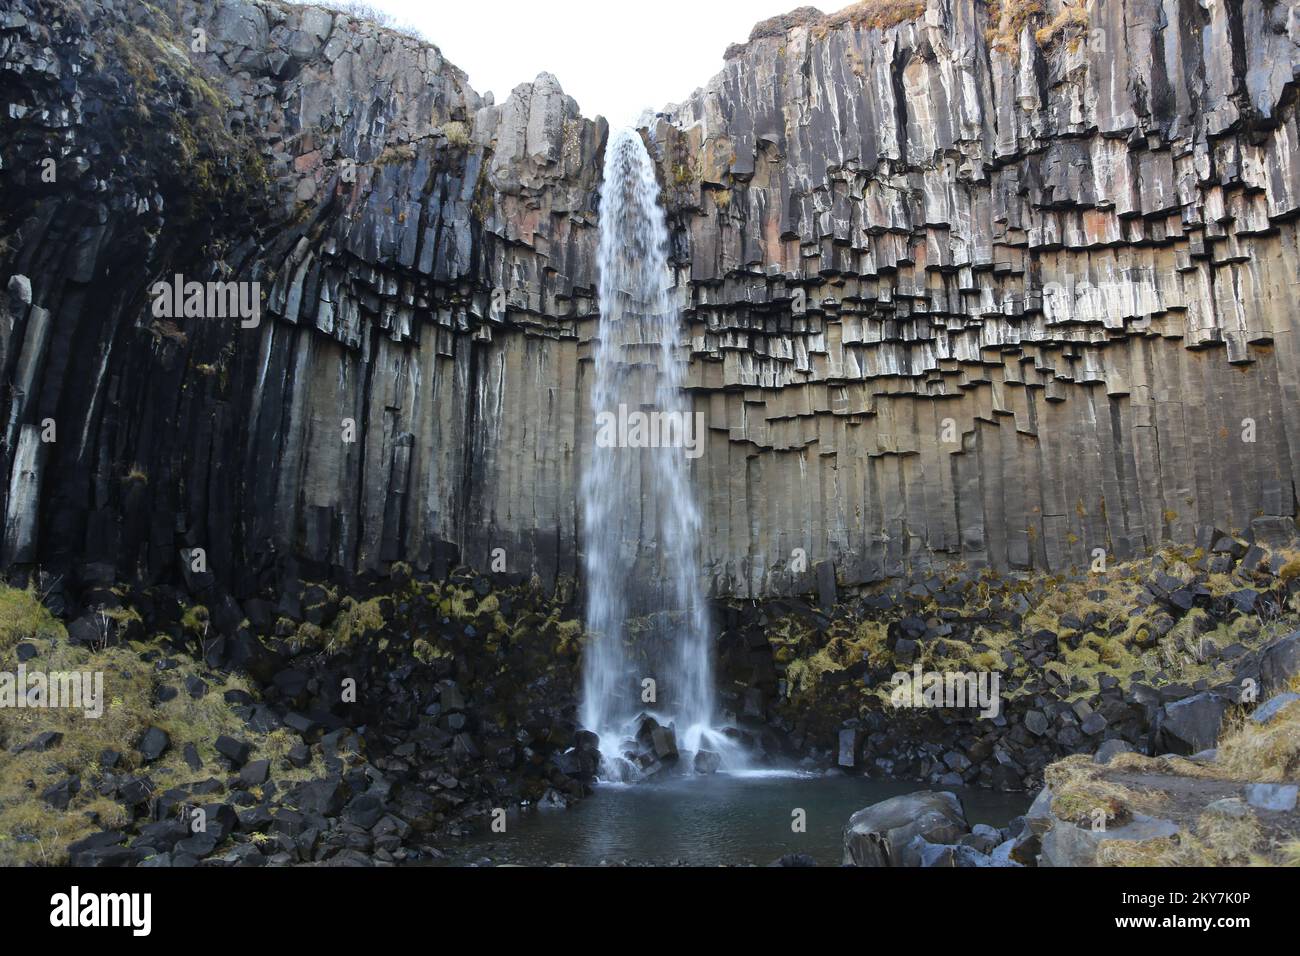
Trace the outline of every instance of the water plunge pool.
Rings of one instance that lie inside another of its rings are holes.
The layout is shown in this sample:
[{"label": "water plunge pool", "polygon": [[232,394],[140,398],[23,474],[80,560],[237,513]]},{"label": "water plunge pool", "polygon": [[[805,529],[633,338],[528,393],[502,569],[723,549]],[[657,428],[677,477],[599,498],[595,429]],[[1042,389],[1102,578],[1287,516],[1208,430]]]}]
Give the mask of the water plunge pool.
[{"label": "water plunge pool", "polygon": [[[821,866],[840,866],[843,830],[853,812],[890,797],[931,788],[917,782],[877,780],[834,773],[828,775],[780,771],[758,771],[741,775],[683,776],[662,783],[598,784],[594,793],[569,809],[541,810],[509,816],[505,833],[480,833],[452,846],[442,865],[567,865],[588,866],[624,864],[713,866],[767,864],[788,853],[807,853]],[[969,823],[1001,827],[1027,809],[1032,794],[959,789]],[[805,811],[806,832],[792,831],[795,810]]]}]

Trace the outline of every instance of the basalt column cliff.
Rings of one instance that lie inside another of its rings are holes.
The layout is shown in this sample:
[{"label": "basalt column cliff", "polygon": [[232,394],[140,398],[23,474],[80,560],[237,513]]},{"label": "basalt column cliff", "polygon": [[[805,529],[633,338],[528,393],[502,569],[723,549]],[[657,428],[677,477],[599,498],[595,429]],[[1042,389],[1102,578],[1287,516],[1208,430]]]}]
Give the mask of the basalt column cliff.
[{"label": "basalt column cliff", "polygon": [[[1056,570],[1089,562],[1098,548],[1116,561],[1215,526],[1265,537],[1293,532],[1300,453],[1300,346],[1293,332],[1300,293],[1300,143],[1294,89],[1300,70],[1300,4],[1283,0],[1094,0],[1088,4],[875,0],[829,16],[807,8],[758,26],[707,87],[648,121],[644,131],[667,202],[692,401],[707,423],[707,449],[691,468],[703,515],[701,566],[713,594],[751,597],[852,585],[949,563]],[[552,584],[580,569],[577,489],[590,450],[598,180],[608,133],[544,74],[497,105],[480,97],[433,46],[327,10],[256,1],[12,0],[0,14],[0,366],[3,370],[3,566],[54,569],[82,582],[177,579],[244,597],[304,568],[383,574],[395,560],[438,573],[461,561],[487,571],[501,548],[511,575]],[[152,287],[182,280],[259,283],[259,321],[159,314]],[[202,547],[206,572],[186,557]]]}]

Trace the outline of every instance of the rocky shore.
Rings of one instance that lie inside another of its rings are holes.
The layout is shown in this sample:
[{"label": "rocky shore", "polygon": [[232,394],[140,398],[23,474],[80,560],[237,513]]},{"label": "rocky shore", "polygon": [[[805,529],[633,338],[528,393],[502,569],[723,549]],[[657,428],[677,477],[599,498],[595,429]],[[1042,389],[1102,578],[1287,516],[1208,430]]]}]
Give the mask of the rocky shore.
[{"label": "rocky shore", "polygon": [[845,830],[843,864],[856,866],[983,867],[1030,866],[1061,867],[1122,866],[1300,866],[1300,684],[1300,630],[1268,646],[1269,685],[1276,692],[1209,739],[1216,744],[1189,757],[1167,754],[1151,757],[1116,748],[1100,748],[1095,756],[1077,755],[1048,766],[1047,783],[1024,816],[999,829],[967,823],[961,801],[951,792],[922,791],[872,805],[851,816]]},{"label": "rocky shore", "polygon": [[[576,726],[576,687],[584,635],[575,613],[581,594],[570,587],[549,595],[537,582],[512,584],[461,570],[438,582],[395,564],[389,577],[355,593],[325,581],[239,603],[219,591],[107,586],[74,593],[42,574],[0,592],[0,651],[10,672],[103,672],[105,712],[99,720],[64,710],[0,708],[0,858],[12,862],[100,865],[383,865],[436,860],[461,837],[521,811],[562,808],[587,794],[597,771],[596,739]],[[1204,552],[1171,549],[1142,561],[1061,580],[984,573],[892,584],[825,607],[794,599],[714,608],[728,722],[755,760],[954,787],[1035,790],[1096,755],[1103,772],[1180,777],[1205,762],[1221,733],[1294,678],[1300,658],[1294,552],[1221,536]],[[966,850],[927,851],[924,860],[977,861],[976,852],[1002,863],[1061,859],[1041,795],[1025,822],[999,834],[917,830],[932,844]],[[999,674],[997,716],[969,707],[895,707],[893,676],[915,673]],[[647,722],[636,759],[648,773],[709,772],[717,767],[679,761],[672,729]],[[887,850],[854,850],[853,861],[899,859],[901,836]],[[891,820],[921,813],[908,803],[879,811]],[[1297,768],[1283,759],[1277,783],[1293,780]],[[1285,696],[1253,711],[1261,716],[1285,708]],[[958,828],[962,818],[926,804]]]},{"label": "rocky shore", "polygon": [[[1198,549],[1172,549],[1098,573],[1010,577],[970,572],[895,583],[842,604],[831,604],[829,592],[818,608],[786,601],[737,613],[723,639],[724,670],[739,689],[731,699],[740,712],[759,712],[803,749],[845,768],[946,786],[984,786],[1008,791],[1039,787],[1045,766],[1062,756],[1092,751],[1191,754],[1212,746],[1228,711],[1259,699],[1260,687],[1274,680],[1277,652],[1268,648],[1300,624],[1300,567],[1294,547],[1248,542],[1213,530]],[[894,706],[895,675],[913,676],[920,673],[998,676],[997,715],[981,716],[980,707]]]},{"label": "rocky shore", "polygon": [[585,794],[596,760],[574,723],[573,692],[578,629],[561,601],[526,586],[493,591],[484,579],[462,574],[436,584],[406,576],[399,567],[383,596],[340,596],[337,588],[313,583],[273,603],[253,600],[236,609],[183,604],[176,592],[104,592],[94,608],[63,624],[38,601],[36,590],[0,591],[0,649],[8,671],[18,662],[30,672],[102,672],[105,713],[97,720],[66,709],[0,708],[0,862],[87,865],[370,865],[435,859],[438,845],[489,820],[496,809],[562,805]]}]

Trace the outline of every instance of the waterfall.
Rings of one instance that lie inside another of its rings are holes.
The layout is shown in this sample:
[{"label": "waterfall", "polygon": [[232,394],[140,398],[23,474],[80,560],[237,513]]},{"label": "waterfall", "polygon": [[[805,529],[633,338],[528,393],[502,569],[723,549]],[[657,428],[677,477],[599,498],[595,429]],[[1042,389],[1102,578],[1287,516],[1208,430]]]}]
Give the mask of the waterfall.
[{"label": "waterfall", "polygon": [[[697,549],[701,523],[690,485],[690,455],[703,453],[706,437],[696,425],[682,380],[686,356],[679,353],[679,327],[667,259],[669,239],[652,162],[638,133],[627,129],[610,135],[601,190],[598,258],[600,319],[590,403],[595,434],[590,462],[581,480],[588,643],[584,655],[582,724],[600,736],[603,779],[638,777],[634,738],[644,713],[675,729],[680,766],[691,767],[694,753],[703,750],[719,755],[724,769],[737,763],[738,747],[713,725],[717,717],[707,609],[701,589]],[[651,441],[653,432],[677,441]],[[691,437],[697,444],[693,452],[684,446]],[[654,700],[644,700],[652,686]]]}]

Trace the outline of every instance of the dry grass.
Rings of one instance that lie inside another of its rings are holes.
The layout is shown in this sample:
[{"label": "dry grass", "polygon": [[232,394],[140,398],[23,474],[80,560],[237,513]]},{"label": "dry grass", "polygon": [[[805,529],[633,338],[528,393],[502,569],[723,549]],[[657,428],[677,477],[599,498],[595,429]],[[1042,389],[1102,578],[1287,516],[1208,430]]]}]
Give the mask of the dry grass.
[{"label": "dry grass", "polygon": [[1087,28],[1089,24],[1088,13],[1081,4],[1077,6],[1062,6],[1046,25],[1035,32],[1035,39],[1040,47],[1048,48],[1065,36]]},{"label": "dry grass", "polygon": [[402,143],[394,145],[386,146],[375,161],[375,166],[381,168],[394,164],[414,162],[416,155],[416,150],[414,145],[410,143]]},{"label": "dry grass", "polygon": [[1098,850],[1098,863],[1110,866],[1174,867],[1274,866],[1278,861],[1271,856],[1266,835],[1254,815],[1236,817],[1215,813],[1203,813],[1190,831],[1184,830],[1175,836],[1140,842],[1126,841],[1102,841]]},{"label": "dry grass", "polygon": [[822,32],[847,24],[874,29],[886,29],[904,22],[915,20],[924,15],[926,8],[926,0],[861,0],[826,17],[819,26]]},{"label": "dry grass", "polygon": [[[96,773],[103,750],[126,750],[147,729],[153,689],[153,671],[128,649],[116,647],[95,651],[69,644],[64,629],[37,600],[33,593],[0,586],[0,649],[8,650],[23,640],[37,647],[37,656],[25,663],[28,671],[100,672],[103,676],[103,715],[96,720],[82,710],[67,708],[0,708],[0,864],[65,863],[65,845],[102,828],[93,814],[110,825],[126,814],[124,809],[96,797],[88,781]],[[56,811],[41,799],[41,792],[74,774],[82,777],[82,787],[67,811]],[[49,751],[12,752],[45,731],[63,734],[63,740]],[[14,658],[8,654],[4,669],[11,670]]]},{"label": "dry grass", "polygon": [[[1090,757],[1081,754],[1050,765],[1044,779],[1053,792],[1052,810],[1057,817],[1087,827],[1096,808],[1106,809],[1108,820],[1127,821],[1134,812],[1165,816],[1161,806],[1172,798],[1154,785],[1139,790],[1116,783],[1115,776],[1126,773],[1217,781],[1252,782],[1294,782],[1300,779],[1300,700],[1285,707],[1266,725],[1261,727],[1240,714],[1233,716],[1219,741],[1216,761],[1199,764],[1176,756],[1148,757],[1134,753],[1118,754],[1105,766],[1093,764]],[[1099,846],[1098,863],[1116,866],[1223,866],[1300,865],[1300,839],[1265,829],[1259,816],[1251,812],[1243,816],[1201,810],[1193,822],[1189,818],[1176,836],[1140,842],[1104,840]],[[1300,676],[1292,682],[1292,689],[1300,689]]]},{"label": "dry grass", "polygon": [[989,25],[985,31],[986,40],[992,49],[1015,56],[1018,52],[1020,38],[1025,28],[1044,18],[1045,10],[1040,0],[991,0],[988,4]]},{"label": "dry grass", "polygon": [[459,148],[467,147],[471,140],[471,129],[466,123],[459,121],[449,121],[440,128],[449,145]]},{"label": "dry grass", "polygon": [[1052,792],[1051,810],[1058,818],[1086,827],[1091,825],[1098,810],[1105,811],[1107,826],[1121,826],[1131,821],[1135,813],[1157,813],[1163,801],[1163,795],[1156,791],[1135,791],[1107,779],[1110,770],[1093,762],[1091,756],[1081,754],[1069,757],[1050,765],[1045,772],[1045,784]]},{"label": "dry grass", "polygon": [[[0,586],[0,669],[11,671],[16,664],[10,650],[22,640],[34,644],[38,655],[25,663],[28,671],[100,672],[103,676],[103,715],[96,719],[75,708],[0,708],[0,865],[65,864],[67,845],[102,829],[120,827],[130,820],[126,807],[95,792],[94,781],[101,777],[100,755],[108,749],[122,754],[116,772],[145,772],[160,790],[214,777],[225,779],[226,771],[216,762],[215,739],[225,733],[251,743],[253,759],[272,759],[272,775],[279,783],[321,776],[325,770],[318,755],[306,768],[296,769],[281,761],[298,738],[282,729],[269,734],[253,733],[224,700],[226,690],[253,691],[238,676],[209,673],[200,663],[179,655],[174,668],[161,673],[140,656],[152,647],[139,643],[93,650],[68,643],[65,628],[40,604],[34,593]],[[150,725],[168,732],[172,745],[161,759],[143,768],[134,746]],[[56,810],[41,799],[41,792],[75,774],[81,778],[81,789],[65,811]],[[61,742],[46,751],[12,752],[47,730],[63,734]],[[203,698],[192,698],[184,687],[186,677],[203,678],[210,686]],[[163,680],[181,690],[172,700],[155,704],[157,684]],[[184,743],[194,743],[202,763],[196,771],[183,758]]]},{"label": "dry grass", "polygon": [[1262,726],[1248,719],[1237,719],[1221,737],[1213,767],[1220,778],[1261,782],[1300,782],[1300,701],[1295,701],[1282,709],[1268,724]]},{"label": "dry grass", "polygon": [[32,640],[49,640],[66,635],[64,628],[52,614],[41,604],[33,590],[21,590],[0,586],[0,654],[10,651],[20,642]]}]

